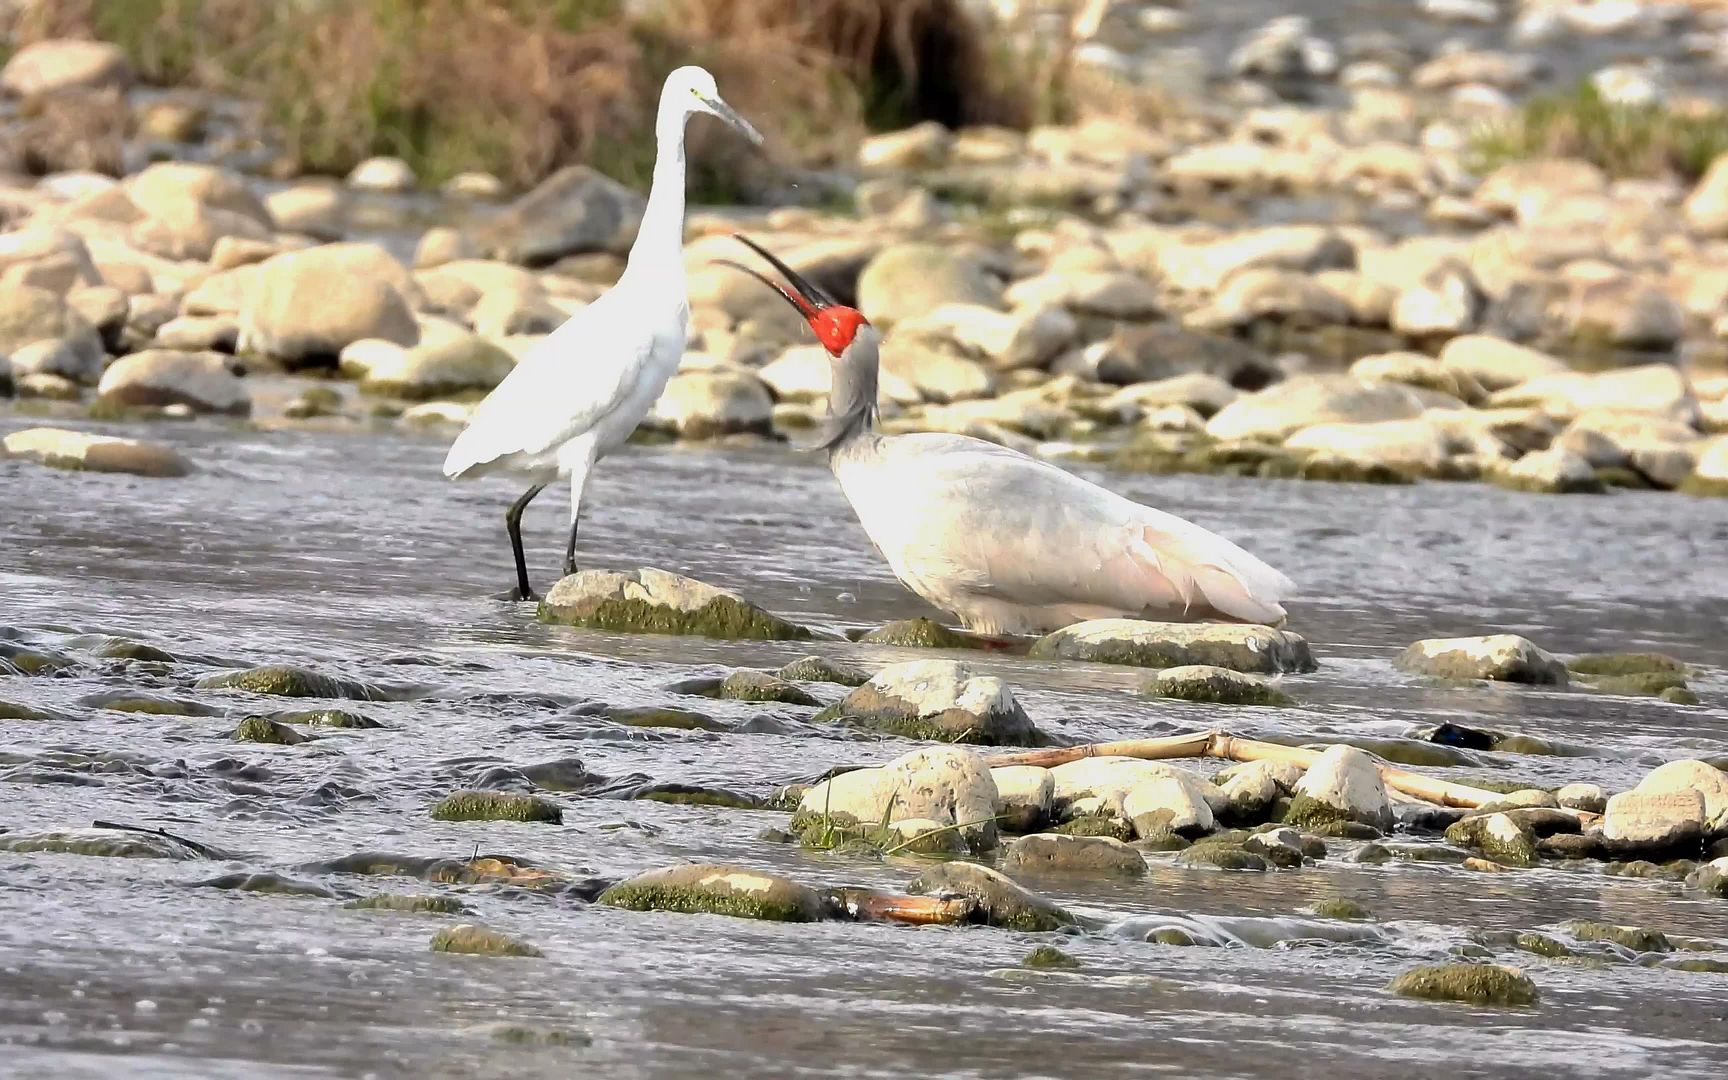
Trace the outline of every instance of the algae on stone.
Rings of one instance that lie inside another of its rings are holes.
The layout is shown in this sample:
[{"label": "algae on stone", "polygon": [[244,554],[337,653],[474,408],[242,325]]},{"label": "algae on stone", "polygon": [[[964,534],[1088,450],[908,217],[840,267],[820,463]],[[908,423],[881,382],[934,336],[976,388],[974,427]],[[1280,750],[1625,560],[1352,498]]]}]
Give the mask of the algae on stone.
[{"label": "algae on stone", "polygon": [[907,885],[907,891],[914,894],[945,892],[958,893],[972,899],[989,925],[1018,931],[1036,933],[1060,930],[1076,923],[1072,915],[1044,897],[1027,890],[999,872],[973,863],[955,861],[929,868]]},{"label": "algae on stone", "polygon": [[1142,692],[1151,696],[1202,703],[1276,707],[1294,705],[1294,700],[1270,681],[1260,676],[1209,665],[1184,665],[1163,670],[1143,684]]},{"label": "algae on stone", "polygon": [[302,744],[308,741],[307,737],[292,727],[263,716],[252,716],[241,720],[232,733],[232,738],[236,741],[289,746]]},{"label": "algae on stone", "polygon": [[984,647],[979,640],[952,629],[925,617],[890,622],[865,634],[858,640],[862,643],[917,648],[940,649],[976,649]]},{"label": "algae on stone", "polygon": [[1250,871],[1263,872],[1271,869],[1271,864],[1263,857],[1240,847],[1235,847],[1223,844],[1196,844],[1180,852],[1175,858],[1178,865],[1193,868],[1215,869],[1229,871]]},{"label": "algae on stone", "polygon": [[438,931],[431,940],[430,950],[434,952],[507,957],[539,957],[543,955],[540,950],[521,940],[477,924],[461,924]]},{"label": "algae on stone", "polygon": [[373,688],[355,681],[336,678],[291,665],[269,665],[239,671],[214,674],[199,680],[196,686],[201,689],[235,689],[276,696],[340,699],[373,700],[380,696]]},{"label": "algae on stone", "polygon": [[633,572],[582,571],[560,580],[539,604],[538,617],[543,621],[618,632],[690,635],[724,639],[799,640],[811,637],[809,630],[773,615],[735,594],[694,580],[651,568],[642,568]]},{"label": "algae on stone", "polygon": [[699,863],[674,866],[643,873],[609,887],[597,898],[600,904],[631,910],[713,914],[780,922],[812,922],[827,913],[821,898],[814,890],[780,876],[738,866]]},{"label": "algae on stone", "polygon": [[1658,653],[1642,652],[1626,652],[1622,653],[1595,653],[1578,656],[1567,663],[1568,668],[1575,673],[1592,676],[1616,676],[1655,672],[1664,672],[1684,677],[1689,671],[1688,665],[1673,657]]},{"label": "algae on stone", "polygon": [[870,677],[868,673],[850,666],[837,663],[824,657],[811,655],[789,663],[775,673],[783,680],[798,682],[822,682],[854,687],[867,682]]},{"label": "algae on stone", "polygon": [[367,896],[348,901],[342,906],[348,909],[455,915],[471,913],[469,907],[454,897],[399,894],[384,893]]},{"label": "algae on stone", "polygon": [[1363,921],[1371,919],[1372,915],[1367,908],[1355,901],[1345,898],[1331,898],[1314,903],[1308,910],[1317,917],[1346,921]]},{"label": "algae on stone", "polygon": [[438,802],[431,810],[432,819],[444,821],[467,821],[500,820],[562,824],[562,810],[557,804],[545,799],[521,793],[465,790],[452,793]]},{"label": "algae on stone", "polygon": [[1078,969],[1082,967],[1080,961],[1065,951],[1050,945],[1040,945],[1031,950],[1021,961],[1021,966],[1034,969]]},{"label": "algae on stone", "polygon": [[1666,935],[1659,931],[1652,929],[1603,923],[1597,921],[1577,919],[1560,924],[1560,928],[1581,941],[1598,941],[1609,942],[1638,953],[1674,951],[1672,945]]},{"label": "algae on stone", "polygon": [[739,670],[729,674],[722,680],[716,696],[723,699],[756,702],[774,702],[804,706],[817,706],[822,704],[807,692],[775,675],[753,670]]},{"label": "algae on stone", "polygon": [[1538,1000],[1537,988],[1529,977],[1517,969],[1494,964],[1448,963],[1414,968],[1399,975],[1387,986],[1390,991],[1401,996],[1441,1001],[1503,1006],[1533,1006]]}]

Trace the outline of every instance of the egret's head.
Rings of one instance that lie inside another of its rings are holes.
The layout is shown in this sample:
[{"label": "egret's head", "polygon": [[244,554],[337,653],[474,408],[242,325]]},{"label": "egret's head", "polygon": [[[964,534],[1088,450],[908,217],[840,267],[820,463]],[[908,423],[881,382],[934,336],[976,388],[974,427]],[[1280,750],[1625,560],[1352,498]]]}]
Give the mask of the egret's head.
[{"label": "egret's head", "polygon": [[803,315],[818,339],[831,355],[837,358],[858,342],[876,343],[878,333],[858,310],[837,303],[825,292],[792,270],[774,255],[742,234],[734,234],[735,238],[749,247],[769,263],[786,279],[790,287],[784,286],[749,268],[728,260],[719,260],[723,264],[747,273],[775,290]]},{"label": "egret's head", "polygon": [[755,128],[720,97],[713,74],[698,66],[686,66],[674,70],[668,77],[663,87],[662,100],[671,103],[684,110],[686,114],[706,113],[717,117],[737,130],[754,144],[761,145],[764,138]]}]

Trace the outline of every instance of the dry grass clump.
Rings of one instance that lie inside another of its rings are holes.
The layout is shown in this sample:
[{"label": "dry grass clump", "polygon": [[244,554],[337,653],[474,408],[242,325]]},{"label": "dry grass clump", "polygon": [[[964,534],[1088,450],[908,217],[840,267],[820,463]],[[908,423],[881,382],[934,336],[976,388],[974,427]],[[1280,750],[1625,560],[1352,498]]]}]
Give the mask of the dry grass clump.
[{"label": "dry grass clump", "polygon": [[1549,158],[1572,158],[1590,161],[1615,177],[1675,176],[1688,182],[1697,180],[1716,157],[1728,150],[1728,115],[1716,108],[1684,109],[1666,105],[1622,105],[1605,100],[1593,87],[1586,83],[1569,93],[1532,98],[1507,120],[1490,125],[1475,135],[1473,148],[1482,167],[1489,168],[1512,161]]},{"label": "dry grass clump", "polygon": [[[729,101],[804,160],[823,161],[847,154],[866,127],[891,127],[920,120],[1023,125],[1031,118],[1025,72],[952,0],[666,0],[644,15],[628,15],[618,0],[40,0],[18,17],[13,38],[93,37],[121,44],[148,82],[204,88],[259,101],[289,154],[305,171],[341,173],[373,153],[401,156],[432,182],[466,169],[485,169],[524,187],[566,164],[584,161],[628,182],[644,181],[652,162],[652,116],[660,81],[676,65],[699,62],[713,70]],[[697,124],[695,160],[727,170],[737,150],[720,139],[717,125]]]}]

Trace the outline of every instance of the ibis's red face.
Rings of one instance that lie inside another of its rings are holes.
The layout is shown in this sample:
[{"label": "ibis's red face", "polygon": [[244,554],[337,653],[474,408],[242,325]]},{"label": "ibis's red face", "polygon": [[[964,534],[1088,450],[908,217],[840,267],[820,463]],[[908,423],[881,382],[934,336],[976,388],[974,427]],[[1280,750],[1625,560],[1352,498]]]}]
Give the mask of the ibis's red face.
[{"label": "ibis's red face", "polygon": [[785,277],[790,286],[784,286],[749,268],[728,260],[718,260],[723,264],[741,270],[774,289],[801,313],[823,346],[837,358],[851,345],[860,328],[870,324],[857,309],[838,304],[823,291],[792,270],[770,252],[741,234],[733,234],[736,238],[760,255]]}]

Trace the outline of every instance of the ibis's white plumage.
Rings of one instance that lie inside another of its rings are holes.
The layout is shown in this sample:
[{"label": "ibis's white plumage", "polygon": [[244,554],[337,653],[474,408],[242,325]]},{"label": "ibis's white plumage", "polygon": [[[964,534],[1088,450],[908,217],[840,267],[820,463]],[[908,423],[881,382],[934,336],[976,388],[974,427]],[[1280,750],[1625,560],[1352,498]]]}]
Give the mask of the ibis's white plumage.
[{"label": "ibis's white plumage", "polygon": [[442,469],[447,477],[471,476],[506,468],[526,472],[535,484],[505,517],[518,569],[518,596],[531,596],[518,532],[521,509],[555,476],[568,476],[571,484],[571,544],[565,572],[573,572],[575,534],[586,478],[594,463],[625,442],[679,366],[686,342],[688,307],[682,249],[685,196],[684,132],[689,118],[700,111],[716,115],[759,143],[762,136],[720,99],[712,76],[699,67],[674,70],[663,86],[656,122],[657,153],[651,190],[625,271],[611,290],[573,316],[527,354],[479,406],[449,450]]}]

